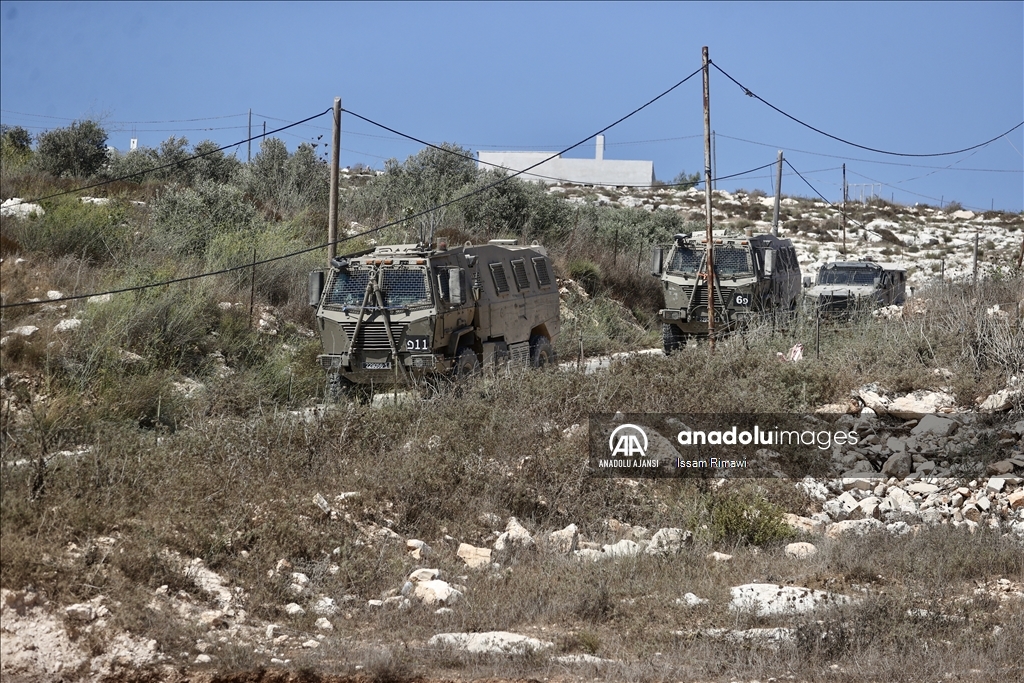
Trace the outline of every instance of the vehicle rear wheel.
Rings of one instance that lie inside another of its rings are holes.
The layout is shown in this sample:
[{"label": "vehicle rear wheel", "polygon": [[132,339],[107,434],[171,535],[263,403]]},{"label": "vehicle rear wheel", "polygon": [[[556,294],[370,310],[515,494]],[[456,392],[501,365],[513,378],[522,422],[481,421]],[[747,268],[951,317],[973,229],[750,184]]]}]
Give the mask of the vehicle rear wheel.
[{"label": "vehicle rear wheel", "polygon": [[463,347],[458,354],[453,369],[453,375],[457,378],[464,378],[480,373],[480,362],[474,350],[470,347]]},{"label": "vehicle rear wheel", "polygon": [[686,341],[686,335],[681,332],[675,325],[669,324],[663,324],[663,347],[665,355],[669,355],[675,351],[685,347]]},{"label": "vehicle rear wheel", "polygon": [[530,339],[531,363],[534,368],[540,368],[554,364],[555,360],[554,351],[549,340],[545,337],[540,335],[536,335]]}]

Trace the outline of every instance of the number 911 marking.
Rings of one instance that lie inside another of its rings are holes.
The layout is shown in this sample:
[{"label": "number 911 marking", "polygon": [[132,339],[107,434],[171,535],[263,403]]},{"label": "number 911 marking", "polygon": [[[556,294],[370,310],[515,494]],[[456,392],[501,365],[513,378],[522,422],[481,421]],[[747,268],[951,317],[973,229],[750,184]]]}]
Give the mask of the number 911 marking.
[{"label": "number 911 marking", "polygon": [[745,307],[750,305],[751,299],[750,295],[742,292],[737,292],[733,298],[733,304],[736,306],[741,306]]},{"label": "number 911 marking", "polygon": [[430,351],[428,340],[428,336],[407,336],[405,343],[405,350],[411,352],[426,352]]}]

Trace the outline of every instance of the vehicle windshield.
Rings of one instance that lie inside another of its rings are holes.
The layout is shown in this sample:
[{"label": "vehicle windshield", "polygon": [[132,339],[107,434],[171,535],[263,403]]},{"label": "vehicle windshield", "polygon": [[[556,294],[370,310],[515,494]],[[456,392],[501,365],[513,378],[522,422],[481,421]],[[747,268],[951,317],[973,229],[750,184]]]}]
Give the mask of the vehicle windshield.
[{"label": "vehicle windshield", "polygon": [[683,273],[696,273],[700,264],[703,259],[704,249],[696,249],[686,246],[677,246],[672,256],[668,269],[669,271]]},{"label": "vehicle windshield", "polygon": [[870,270],[866,270],[843,268],[830,268],[819,271],[818,284],[825,284],[852,285],[854,286],[863,285],[873,286],[876,275],[874,271]]},{"label": "vehicle windshield", "polygon": [[719,276],[727,276],[750,273],[751,271],[747,250],[739,248],[727,246],[717,246],[714,251],[715,271]]},{"label": "vehicle windshield", "polygon": [[[385,269],[382,274],[382,281],[385,306],[389,308],[403,308],[424,305],[430,303],[425,270],[412,268]],[[336,271],[324,303],[329,306],[360,306],[363,302],[371,271],[367,270]],[[366,305],[371,308],[377,306],[376,297],[371,293]]]}]

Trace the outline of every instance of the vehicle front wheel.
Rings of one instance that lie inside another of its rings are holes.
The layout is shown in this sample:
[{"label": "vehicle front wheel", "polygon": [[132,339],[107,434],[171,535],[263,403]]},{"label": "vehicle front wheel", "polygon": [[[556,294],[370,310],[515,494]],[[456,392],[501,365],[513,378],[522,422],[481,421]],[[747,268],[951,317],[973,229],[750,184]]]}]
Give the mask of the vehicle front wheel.
[{"label": "vehicle front wheel", "polygon": [[686,341],[686,335],[681,332],[675,325],[669,324],[663,324],[663,348],[665,355],[669,355],[675,351],[685,347]]},{"label": "vehicle front wheel", "polygon": [[463,347],[458,354],[453,369],[454,376],[459,379],[471,376],[479,373],[480,369],[480,362],[474,350],[470,347]]},{"label": "vehicle front wheel", "polygon": [[547,337],[536,335],[530,339],[531,359],[531,363],[534,368],[540,368],[554,364],[555,360],[553,347]]}]

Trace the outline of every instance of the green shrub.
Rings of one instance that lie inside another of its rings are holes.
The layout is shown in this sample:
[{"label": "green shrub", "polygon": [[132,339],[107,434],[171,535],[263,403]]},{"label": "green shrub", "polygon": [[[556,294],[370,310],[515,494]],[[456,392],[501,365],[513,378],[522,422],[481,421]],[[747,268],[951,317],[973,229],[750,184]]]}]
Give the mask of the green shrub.
[{"label": "green shrub", "polygon": [[42,169],[54,176],[88,177],[97,173],[107,161],[107,133],[96,121],[86,120],[80,122],[76,121],[66,128],[59,128],[42,133],[38,139],[36,161]]},{"label": "green shrub", "polygon": [[711,522],[710,528],[715,541],[742,542],[759,546],[773,544],[792,538],[795,534],[792,528],[783,521],[782,515],[784,511],[764,498],[763,494],[750,484],[738,490],[710,498],[708,505]]}]

